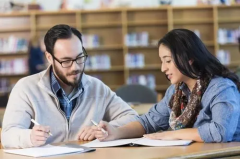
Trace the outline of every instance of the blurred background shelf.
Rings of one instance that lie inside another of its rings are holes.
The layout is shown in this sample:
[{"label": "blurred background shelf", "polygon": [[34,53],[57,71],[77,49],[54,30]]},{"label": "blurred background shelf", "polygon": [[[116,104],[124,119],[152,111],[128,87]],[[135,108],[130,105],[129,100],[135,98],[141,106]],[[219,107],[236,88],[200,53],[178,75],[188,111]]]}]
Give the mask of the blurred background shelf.
[{"label": "blurred background shelf", "polygon": [[28,75],[28,73],[23,73],[19,74],[0,74],[0,78],[4,78],[17,77],[24,77]]},{"label": "blurred background shelf", "polygon": [[[84,71],[88,74],[97,77],[112,89],[115,90],[121,86],[127,84],[131,78],[135,78],[141,76],[147,77],[154,76],[155,80],[155,86],[154,90],[163,95],[170,84],[161,70],[160,60],[158,54],[158,40],[164,36],[169,31],[176,28],[185,28],[197,32],[209,51],[214,55],[221,49],[225,49],[229,50],[231,57],[230,65],[225,65],[231,69],[235,70],[240,63],[240,55],[238,51],[237,43],[218,44],[218,32],[219,28],[234,29],[238,28],[240,24],[240,5],[235,6],[204,6],[176,7],[168,6],[149,8],[122,8],[112,9],[64,11],[32,11],[24,13],[12,13],[8,14],[0,13],[0,39],[12,36],[26,39],[30,41],[34,38],[39,38],[43,36],[49,28],[57,24],[66,24],[78,28],[84,36],[97,36],[99,44],[95,46],[89,47],[85,45],[84,46],[89,55],[88,61],[93,57],[102,56],[106,56],[110,59],[111,65],[110,69],[91,69]],[[139,54],[144,57],[144,65],[141,67],[129,68],[127,64],[126,58],[129,54],[136,58]],[[141,36],[145,34],[147,33],[147,43],[130,45],[126,41],[126,35]],[[29,56],[29,52],[5,53],[0,51],[0,58],[8,59],[25,58]],[[6,78],[13,85],[21,78],[28,75],[28,73],[22,74],[0,74],[0,78]]]},{"label": "blurred background shelf", "polygon": [[87,69],[85,70],[86,74],[88,72],[109,72],[120,71],[124,71],[124,66],[112,66],[111,68],[107,69]]},{"label": "blurred background shelf", "polygon": [[28,55],[28,52],[15,52],[9,53],[11,52],[6,53],[0,52],[0,57],[7,56],[13,56],[24,55]]},{"label": "blurred background shelf", "polygon": [[226,18],[219,18],[218,21],[220,23],[235,23],[235,22],[239,23],[240,22],[240,18],[233,18],[230,17]]},{"label": "blurred background shelf", "polygon": [[235,46],[233,47],[238,46],[240,45],[237,43],[227,43],[225,44],[219,44],[219,46],[224,46],[222,47],[227,46],[225,47],[230,46]]},{"label": "blurred background shelf", "polygon": [[108,27],[119,27],[123,24],[120,22],[109,22],[107,23],[96,23],[84,24],[83,23],[81,27],[84,28],[93,28]]},{"label": "blurred background shelf", "polygon": [[201,19],[174,19],[173,22],[175,24],[196,24],[209,23],[213,23],[213,19],[203,19],[199,18]]},{"label": "blurred background shelf", "polygon": [[146,65],[142,67],[134,68],[128,68],[128,69],[133,71],[136,70],[160,70],[161,69],[161,65],[159,64],[155,64],[151,65]]},{"label": "blurred background shelf", "polygon": [[153,26],[164,25],[168,25],[168,21],[166,20],[160,20],[156,21],[142,21],[128,22],[127,23],[128,26],[150,26],[155,25]]},{"label": "blurred background shelf", "polygon": [[17,32],[30,31],[30,27],[20,27],[16,28],[10,28],[0,29],[0,33],[7,32]]},{"label": "blurred background shelf", "polygon": [[95,51],[110,50],[118,50],[123,49],[123,46],[121,45],[110,45],[106,46],[102,46],[90,48],[86,48],[85,46],[86,51]]}]

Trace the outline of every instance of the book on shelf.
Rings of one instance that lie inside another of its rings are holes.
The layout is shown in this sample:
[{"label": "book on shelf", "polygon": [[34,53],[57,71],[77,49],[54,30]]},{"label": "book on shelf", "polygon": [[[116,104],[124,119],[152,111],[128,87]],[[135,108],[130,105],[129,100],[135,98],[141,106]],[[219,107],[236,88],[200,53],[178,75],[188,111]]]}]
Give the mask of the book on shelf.
[{"label": "book on shelf", "polygon": [[23,38],[19,38],[14,36],[10,36],[7,38],[0,38],[0,54],[5,54],[21,52],[27,52],[28,50],[28,40]]},{"label": "book on shelf", "polygon": [[152,89],[155,89],[156,87],[156,80],[154,75],[153,74],[149,74],[147,75],[132,75],[128,78],[127,83],[128,84],[139,84],[144,85]]},{"label": "book on shelf", "polygon": [[145,63],[144,59],[144,55],[142,53],[134,54],[129,53],[125,55],[126,66],[129,68],[140,68],[144,67]]},{"label": "book on shelf", "polygon": [[218,30],[218,43],[221,44],[237,44],[238,42],[238,38],[240,38],[240,27],[236,29],[232,29],[220,28]]},{"label": "book on shelf", "polygon": [[229,51],[223,50],[218,50],[217,55],[216,55],[218,60],[224,65],[229,65],[231,61],[231,57]]},{"label": "book on shelf", "polygon": [[86,49],[89,48],[96,48],[100,46],[99,37],[98,35],[94,34],[86,34],[88,35],[84,34],[82,37],[83,45]]},{"label": "book on shelf", "polygon": [[106,69],[110,69],[111,67],[111,61],[110,56],[106,54],[101,54],[103,55],[97,55],[89,56],[86,62],[85,63],[85,69],[87,70],[91,70]]},{"label": "book on shelf", "polygon": [[27,72],[28,71],[27,60],[28,59],[22,58],[17,58],[12,60],[6,59],[0,59],[0,74],[23,74]]},{"label": "book on shelf", "polygon": [[149,44],[149,33],[147,32],[141,32],[137,33],[133,32],[133,33],[126,34],[125,37],[125,45],[128,46],[148,46]]},{"label": "book on shelf", "polygon": [[0,79],[0,93],[8,93],[10,89],[10,84],[8,79],[4,78]]}]

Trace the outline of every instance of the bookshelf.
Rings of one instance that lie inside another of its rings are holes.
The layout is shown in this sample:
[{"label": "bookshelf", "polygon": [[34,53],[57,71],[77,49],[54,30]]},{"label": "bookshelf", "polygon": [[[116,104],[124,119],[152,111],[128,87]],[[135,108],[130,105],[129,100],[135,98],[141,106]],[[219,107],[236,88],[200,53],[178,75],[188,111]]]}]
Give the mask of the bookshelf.
[{"label": "bookshelf", "polygon": [[[238,51],[238,45],[234,43],[218,44],[218,28],[237,29],[240,24],[240,5],[235,6],[208,6],[186,7],[174,7],[168,6],[152,8],[126,8],[80,11],[66,11],[50,12],[34,11],[23,13],[0,14],[0,38],[8,37],[11,35],[29,40],[34,37],[39,37],[45,34],[48,29],[54,25],[62,23],[75,27],[81,31],[85,35],[98,35],[98,45],[93,47],[86,47],[89,56],[106,55],[110,58],[111,66],[109,69],[89,69],[85,71],[88,74],[99,78],[112,89],[115,90],[122,85],[127,83],[129,77],[142,75],[147,76],[150,74],[155,76],[155,90],[160,93],[164,93],[170,84],[161,71],[160,66],[160,61],[158,54],[157,42],[161,38],[170,30],[176,28],[186,28],[191,30],[200,32],[200,37],[212,54],[216,55],[216,52],[220,49],[224,49],[229,51],[231,55],[231,61],[228,67],[234,70],[240,63],[240,54]],[[127,67],[125,57],[129,53],[134,55],[141,53],[144,57],[144,67],[131,68]],[[126,35],[134,34],[140,34],[148,37],[147,45],[130,45],[126,43]],[[12,59],[17,58],[28,58],[28,52],[18,52],[16,53],[0,53],[0,58]],[[26,76],[28,72],[21,74],[0,74],[0,78],[7,78],[12,85],[20,78]]]},{"label": "bookshelf", "polygon": [[[11,14],[0,14],[0,19],[1,23],[0,24],[0,103],[0,107],[5,107],[6,105],[8,95],[10,92],[11,88],[19,79],[28,75],[27,66],[20,70],[18,69],[24,67],[26,61],[27,63],[28,55],[27,46],[26,42],[30,40],[33,35],[34,31],[31,27],[32,25],[31,14],[27,13],[13,13]],[[21,64],[19,66],[19,59]]]},{"label": "bookshelf", "polygon": [[[218,8],[217,12],[218,28],[222,28],[230,30],[234,30],[238,28],[240,29],[240,19],[238,15],[240,14],[240,10],[239,6],[228,7],[226,6],[222,6]],[[231,63],[229,64],[229,68],[234,70],[235,68],[239,66],[240,54],[238,47],[238,43],[236,42],[227,42],[229,43],[219,44],[218,46],[219,50],[228,50],[231,56]]]}]

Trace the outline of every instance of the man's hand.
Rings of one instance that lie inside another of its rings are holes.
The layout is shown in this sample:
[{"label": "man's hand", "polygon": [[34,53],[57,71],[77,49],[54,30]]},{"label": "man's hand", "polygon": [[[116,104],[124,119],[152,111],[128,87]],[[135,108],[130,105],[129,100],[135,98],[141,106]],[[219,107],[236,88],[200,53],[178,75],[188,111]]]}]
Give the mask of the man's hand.
[{"label": "man's hand", "polygon": [[78,135],[78,140],[89,141],[93,140],[94,138],[95,140],[95,129],[96,131],[95,127],[97,126],[86,126],[84,127],[80,130],[80,131]]},{"label": "man's hand", "polygon": [[45,144],[49,136],[49,134],[48,134],[50,131],[50,127],[48,126],[35,125],[32,130],[30,136],[30,138],[32,143],[35,147],[40,146]]}]

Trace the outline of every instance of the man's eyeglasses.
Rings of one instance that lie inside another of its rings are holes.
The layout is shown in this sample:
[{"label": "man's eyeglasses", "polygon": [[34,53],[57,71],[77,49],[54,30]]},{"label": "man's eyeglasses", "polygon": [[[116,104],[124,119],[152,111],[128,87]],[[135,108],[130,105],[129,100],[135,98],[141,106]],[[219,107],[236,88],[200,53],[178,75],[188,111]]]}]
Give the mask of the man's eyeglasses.
[{"label": "man's eyeglasses", "polygon": [[82,64],[85,63],[86,60],[88,56],[85,49],[83,47],[84,55],[84,56],[77,57],[77,58],[72,60],[60,61],[53,55],[52,54],[53,59],[57,61],[59,63],[60,63],[63,68],[66,68],[71,67],[74,61],[78,64]]}]

